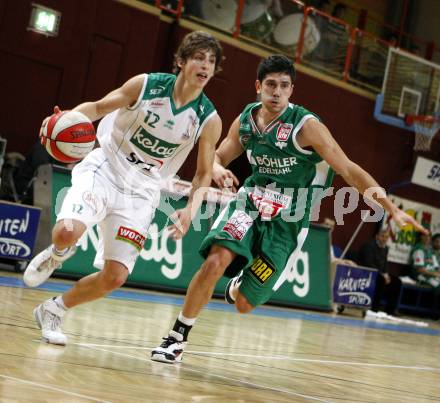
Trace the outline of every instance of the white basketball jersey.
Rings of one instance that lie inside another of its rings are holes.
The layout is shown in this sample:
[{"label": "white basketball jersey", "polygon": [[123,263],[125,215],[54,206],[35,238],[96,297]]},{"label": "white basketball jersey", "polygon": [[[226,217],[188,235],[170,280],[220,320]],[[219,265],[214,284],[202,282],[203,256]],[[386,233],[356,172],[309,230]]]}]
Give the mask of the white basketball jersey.
[{"label": "white basketball jersey", "polygon": [[175,75],[160,73],[145,74],[142,90],[136,103],[128,108],[121,108],[104,117],[98,127],[97,136],[102,149],[115,174],[123,177],[124,181],[132,188],[140,190],[158,188],[162,180],[175,175],[185,160],[198,139],[203,128],[207,121],[216,114],[216,110],[205,94],[201,93],[197,99],[180,108],[176,108],[172,96],[174,86],[176,79]]}]

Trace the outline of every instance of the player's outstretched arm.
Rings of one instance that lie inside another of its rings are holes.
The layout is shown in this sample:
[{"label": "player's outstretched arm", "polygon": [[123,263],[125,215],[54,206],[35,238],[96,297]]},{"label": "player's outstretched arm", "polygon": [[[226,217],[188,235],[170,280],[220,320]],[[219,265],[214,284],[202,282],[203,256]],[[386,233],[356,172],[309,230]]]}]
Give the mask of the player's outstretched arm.
[{"label": "player's outstretched arm", "polygon": [[143,87],[145,75],[141,74],[131,78],[120,87],[112,91],[99,100],[94,102],[86,102],[79,105],[73,109],[86,115],[92,121],[98,120],[107,114],[112,112],[119,108],[126,107],[133,105],[137,100]]},{"label": "player's outstretched arm", "polygon": [[325,125],[315,119],[309,119],[302,128],[298,140],[302,147],[310,146],[332,167],[334,171],[342,176],[346,182],[367,198],[380,204],[387,212],[391,214],[396,223],[401,227],[409,224],[414,226],[415,229],[421,232],[427,231],[413,218],[400,209],[387,197],[384,189],[379,186],[372,176],[358,165],[349,159],[341,148],[337,143]]},{"label": "player's outstretched arm", "polygon": [[239,117],[237,117],[231,125],[227,135],[216,150],[213,171],[213,179],[214,181],[220,189],[229,189],[236,193],[239,182],[236,176],[232,172],[226,168],[229,164],[243,153],[243,148],[239,140],[239,125],[240,127]]},{"label": "player's outstretched arm", "polygon": [[[137,100],[143,87],[144,75],[139,75],[130,79],[119,88],[109,93],[100,100],[93,102],[85,102],[72,109],[80,112],[85,115],[92,121],[97,120],[119,108],[126,107],[133,105]],[[60,113],[61,111],[59,107],[55,105],[54,110],[54,114]],[[43,127],[50,116],[44,119],[41,127]],[[41,136],[41,128],[40,130],[40,138]]]},{"label": "player's outstretched arm", "polygon": [[215,148],[221,134],[222,124],[220,117],[216,114],[207,122],[200,136],[199,141],[196,172],[192,181],[192,186],[186,207],[177,211],[171,218],[174,224],[169,227],[170,232],[173,239],[180,239],[187,231],[192,219],[196,214],[204,198],[211,183],[213,167],[215,155]]}]

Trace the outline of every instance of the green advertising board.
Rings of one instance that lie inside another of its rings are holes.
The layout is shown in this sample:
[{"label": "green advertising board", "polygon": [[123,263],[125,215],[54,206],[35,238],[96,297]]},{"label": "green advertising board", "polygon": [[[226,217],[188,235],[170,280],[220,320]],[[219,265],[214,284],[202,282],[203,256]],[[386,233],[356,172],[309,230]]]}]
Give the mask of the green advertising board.
[{"label": "green advertising board", "polygon": [[[220,210],[220,204],[204,203],[188,232],[183,239],[175,241],[171,239],[165,229],[169,224],[167,213],[185,206],[187,198],[163,190],[159,207],[149,230],[149,235],[132,273],[127,282],[130,285],[173,290],[186,290],[191,279],[203,261],[198,252],[198,248]],[[288,262],[285,281],[271,299],[270,302],[283,305],[309,307],[317,309],[327,310],[331,309],[329,236],[328,230],[319,226],[312,226],[304,246],[297,259]],[[80,277],[94,272],[93,263],[98,243],[98,234],[96,228],[91,228],[80,240],[77,253],[63,264],[63,268],[55,273]],[[59,207],[66,190],[70,185],[70,171],[55,169],[52,172],[52,225],[55,221],[55,211]],[[223,294],[228,279],[222,278],[216,286],[215,293]]]}]

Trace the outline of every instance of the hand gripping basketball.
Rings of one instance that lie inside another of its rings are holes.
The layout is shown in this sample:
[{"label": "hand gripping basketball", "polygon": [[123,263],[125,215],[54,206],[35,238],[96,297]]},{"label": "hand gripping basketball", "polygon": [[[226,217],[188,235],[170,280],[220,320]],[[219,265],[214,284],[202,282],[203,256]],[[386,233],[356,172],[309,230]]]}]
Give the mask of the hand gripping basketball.
[{"label": "hand gripping basketball", "polygon": [[39,135],[41,143],[52,157],[61,162],[66,163],[73,163],[82,160],[89,152],[93,150],[96,138],[95,128],[89,118],[80,112],[76,111],[65,111],[61,112],[58,107],[55,107],[53,115],[44,120]]}]

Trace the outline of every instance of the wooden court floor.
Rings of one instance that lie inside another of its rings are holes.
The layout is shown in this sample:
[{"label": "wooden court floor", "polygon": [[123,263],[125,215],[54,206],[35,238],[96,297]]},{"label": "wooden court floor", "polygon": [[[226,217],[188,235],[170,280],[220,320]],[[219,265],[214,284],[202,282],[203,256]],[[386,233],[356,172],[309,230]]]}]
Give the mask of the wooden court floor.
[{"label": "wooden court floor", "polygon": [[240,315],[232,311],[231,307],[215,299],[200,317],[193,330],[182,363],[174,366],[150,361],[149,354],[166,333],[179,311],[183,296],[154,293],[130,289],[125,289],[111,297],[81,306],[67,314],[63,327],[70,340],[66,347],[53,346],[40,342],[40,332],[33,320],[32,309],[40,302],[59,293],[72,283],[51,279],[41,290],[23,288],[20,277],[6,272],[0,273],[0,402],[87,402],[97,401],[120,402],[396,402],[419,402],[440,401],[440,326],[432,321],[427,329],[366,321],[355,315],[339,316],[265,306],[252,315]]}]

